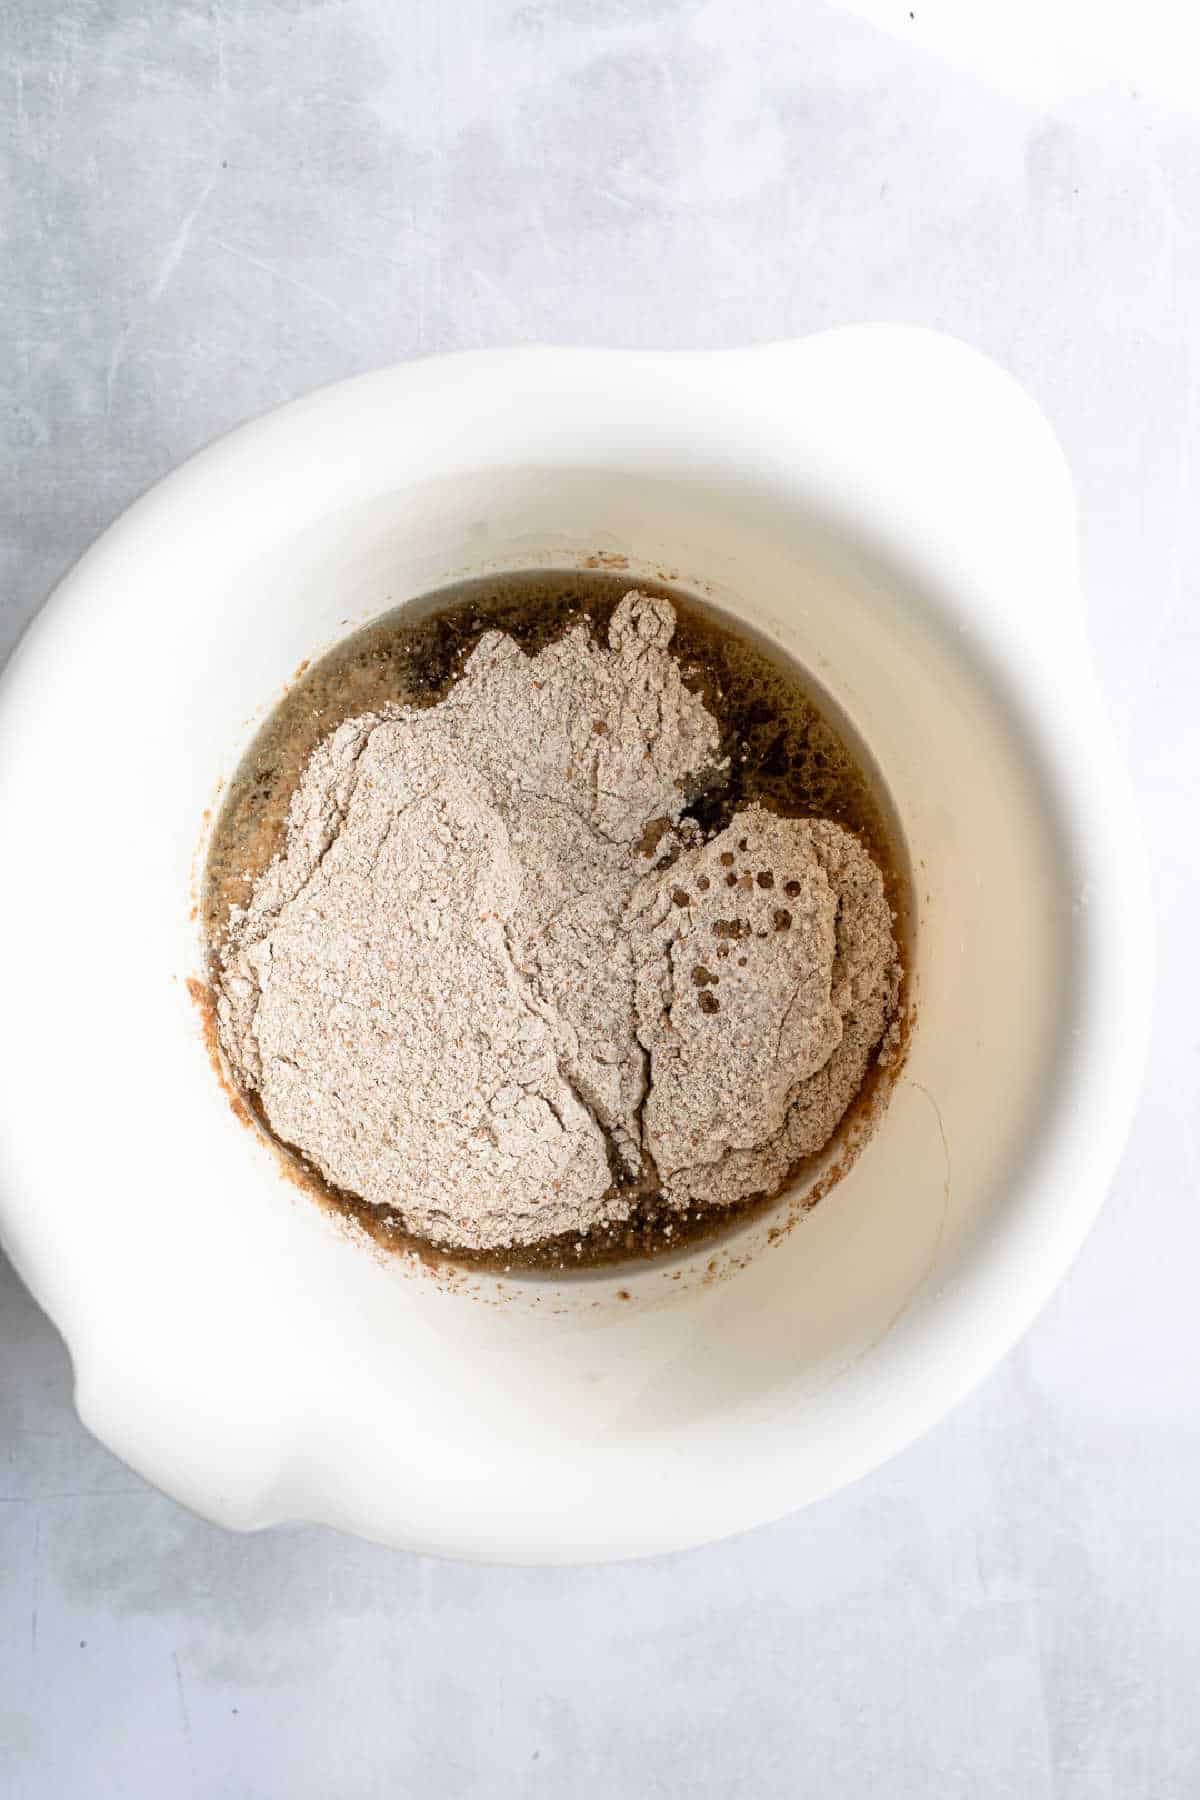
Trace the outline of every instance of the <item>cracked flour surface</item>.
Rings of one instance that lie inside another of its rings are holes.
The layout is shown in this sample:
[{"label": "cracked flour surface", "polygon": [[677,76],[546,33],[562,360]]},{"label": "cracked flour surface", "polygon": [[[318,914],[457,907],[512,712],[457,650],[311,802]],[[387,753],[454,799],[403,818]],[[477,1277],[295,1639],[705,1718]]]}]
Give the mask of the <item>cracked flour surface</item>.
[{"label": "cracked flour surface", "polygon": [[675,624],[670,602],[631,592],[615,610],[605,649],[580,625],[532,658],[499,631],[483,636],[445,699],[428,709],[396,708],[346,721],[315,750],[293,797],[285,848],[231,919],[218,982],[218,1022],[225,1054],[279,1138],[303,1153],[331,1183],[399,1215],[407,1228],[440,1244],[486,1250],[586,1230],[629,1215],[630,1196],[613,1178],[655,1172],[670,1202],[732,1201],[779,1186],[792,1162],[829,1140],[895,1011],[899,969],[878,869],[852,835],[825,821],[783,819],[752,805],[707,845],[682,814],[689,798],[722,779],[717,721],[684,685],[669,647]]}]

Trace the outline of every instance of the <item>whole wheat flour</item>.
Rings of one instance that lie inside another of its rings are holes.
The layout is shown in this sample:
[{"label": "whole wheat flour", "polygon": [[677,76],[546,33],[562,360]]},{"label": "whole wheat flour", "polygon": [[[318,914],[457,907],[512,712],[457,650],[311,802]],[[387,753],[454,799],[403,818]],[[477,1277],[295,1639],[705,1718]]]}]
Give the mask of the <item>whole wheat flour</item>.
[{"label": "whole wheat flour", "polygon": [[716,719],[685,685],[670,648],[675,616],[669,602],[633,592],[617,606],[605,648],[581,625],[531,658],[499,631],[484,635],[443,701],[423,709],[397,707],[346,721],[312,753],[292,800],[285,848],[231,917],[220,960],[217,1009],[222,1046],[241,1084],[256,1093],[268,1125],[338,1188],[354,1193],[436,1243],[479,1250],[528,1243],[628,1217],[631,1192],[614,1178],[655,1175],[670,1202],[734,1201],[779,1185],[792,1162],[829,1140],[895,1011],[898,976],[891,921],[877,868],[852,835],[825,821],[783,819],[752,805],[707,845],[683,809],[723,775]]}]

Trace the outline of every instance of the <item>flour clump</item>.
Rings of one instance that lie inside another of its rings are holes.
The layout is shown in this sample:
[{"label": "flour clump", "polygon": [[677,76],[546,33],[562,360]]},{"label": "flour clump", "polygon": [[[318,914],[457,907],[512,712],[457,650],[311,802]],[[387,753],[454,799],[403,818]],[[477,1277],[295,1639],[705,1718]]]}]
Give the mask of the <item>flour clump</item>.
[{"label": "flour clump", "polygon": [[433,706],[390,706],[347,720],[315,747],[291,799],[285,844],[229,918],[217,959],[217,1015],[223,1051],[272,1132],[330,1182],[440,1246],[486,1251],[587,1232],[627,1217],[640,1184],[682,1211],[696,1200],[730,1203],[779,1187],[798,1159],[824,1146],[851,1102],[895,1013],[900,971],[880,872],[854,835],[825,820],[785,818],[752,804],[706,842],[688,807],[727,778],[718,719],[686,682],[671,648],[676,616],[668,600],[629,592],[614,610],[605,644],[579,623],[532,656],[500,630],[483,634],[448,692]]}]

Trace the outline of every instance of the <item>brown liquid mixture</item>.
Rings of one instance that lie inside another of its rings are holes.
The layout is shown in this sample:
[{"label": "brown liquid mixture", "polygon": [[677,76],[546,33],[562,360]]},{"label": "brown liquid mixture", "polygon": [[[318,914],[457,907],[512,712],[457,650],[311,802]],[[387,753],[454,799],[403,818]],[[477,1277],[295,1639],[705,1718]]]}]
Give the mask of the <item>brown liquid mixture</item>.
[{"label": "brown liquid mixture", "polygon": [[[856,832],[882,871],[903,956],[909,916],[907,877],[897,835],[862,756],[856,756],[808,677],[778,651],[671,586],[602,570],[519,572],[471,580],[402,606],[345,639],[302,673],[261,728],[234,777],[214,831],[205,873],[202,909],[207,942],[219,944],[232,905],[245,905],[259,876],[283,845],[291,796],[313,748],[344,720],[388,704],[433,705],[444,695],[485,630],[501,629],[532,654],[583,619],[602,640],[614,609],[630,587],[669,598],[678,616],[673,646],[686,682],[700,694],[720,726],[730,777],[723,787],[696,797],[686,810],[709,836],[724,828],[739,809],[756,800],[785,815],[826,817]],[[593,1230],[580,1243],[575,1234],[497,1251],[435,1250],[437,1258],[475,1267],[561,1271],[676,1251],[725,1234],[776,1197],[764,1194],[734,1206],[695,1206],[685,1215],[665,1205],[646,1179],[619,1178],[634,1202],[629,1219]],[[432,1250],[382,1222],[385,1212],[331,1186],[287,1145],[307,1184],[362,1224],[389,1248]],[[879,1080],[873,1073],[834,1139],[834,1150]],[[245,1100],[267,1130],[253,1094]],[[789,1184],[805,1174],[803,1165],[790,1172]]]}]

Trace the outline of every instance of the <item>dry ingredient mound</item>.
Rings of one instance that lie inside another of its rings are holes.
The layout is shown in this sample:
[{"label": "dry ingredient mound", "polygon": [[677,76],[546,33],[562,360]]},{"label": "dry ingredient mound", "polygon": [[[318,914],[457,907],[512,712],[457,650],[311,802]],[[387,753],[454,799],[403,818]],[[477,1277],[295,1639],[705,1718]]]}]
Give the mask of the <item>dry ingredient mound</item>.
[{"label": "dry ingredient mound", "polygon": [[793,1163],[828,1143],[894,1021],[900,974],[880,871],[853,835],[829,821],[784,818],[751,804],[708,843],[684,810],[725,777],[717,720],[685,685],[670,647],[676,619],[670,602],[631,591],[613,613],[606,648],[581,624],[532,657],[497,630],[483,635],[447,696],[429,708],[393,707],[345,721],[311,754],[291,803],[285,847],[230,917],[219,957],[217,1008],[221,1044],[240,1083],[256,1095],[269,1128],[330,1181],[437,1245],[482,1251],[537,1242],[627,1219],[639,1179],[683,1211],[697,1200],[730,1204],[779,1187]]}]

